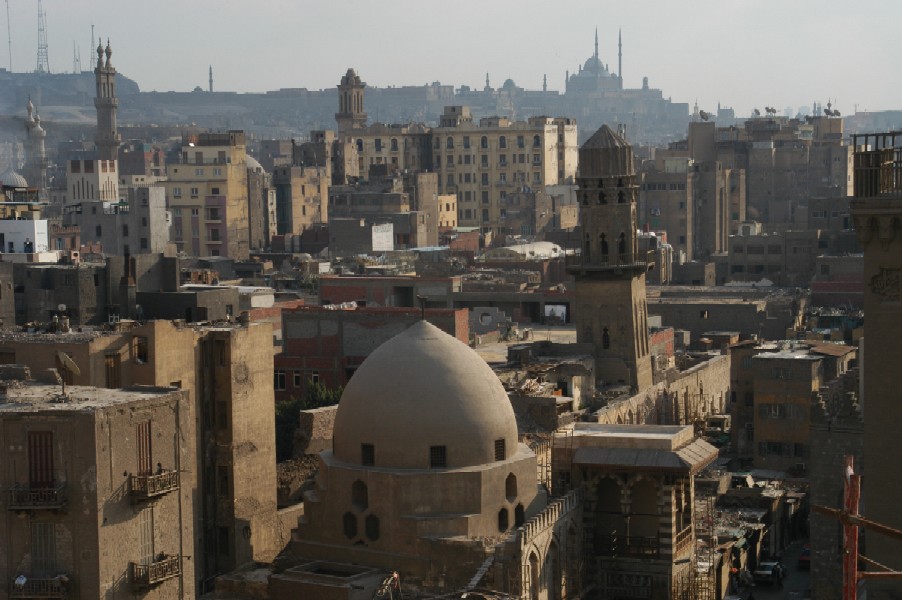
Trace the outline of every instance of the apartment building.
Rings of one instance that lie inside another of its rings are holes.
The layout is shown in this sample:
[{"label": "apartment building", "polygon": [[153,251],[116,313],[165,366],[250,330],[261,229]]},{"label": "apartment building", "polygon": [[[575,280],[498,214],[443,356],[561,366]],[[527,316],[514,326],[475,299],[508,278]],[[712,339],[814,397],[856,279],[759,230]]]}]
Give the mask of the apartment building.
[{"label": "apartment building", "polygon": [[475,123],[468,106],[447,106],[441,118],[439,126],[431,131],[433,166],[439,177],[439,194],[456,193],[458,198],[458,220],[460,225],[479,227],[484,231],[505,232],[507,211],[504,205],[509,194],[528,189],[541,189],[545,186],[572,182],[576,175],[577,159],[577,127],[574,120],[563,118],[534,117],[525,122],[513,122],[504,117],[484,118]]},{"label": "apartment building", "polygon": [[226,256],[236,259],[246,259],[249,255],[247,163],[245,134],[241,131],[230,131],[226,133],[206,133],[186,137],[183,142],[180,161],[166,165],[168,180],[165,184],[167,203],[172,215],[171,239],[179,250],[195,256]]}]

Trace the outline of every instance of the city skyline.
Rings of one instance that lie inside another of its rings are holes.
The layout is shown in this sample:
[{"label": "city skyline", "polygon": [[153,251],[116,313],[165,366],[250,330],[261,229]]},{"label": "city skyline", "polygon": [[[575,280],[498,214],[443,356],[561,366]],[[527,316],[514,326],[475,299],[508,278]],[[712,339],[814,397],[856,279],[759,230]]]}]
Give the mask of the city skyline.
[{"label": "city skyline", "polygon": [[[691,8],[663,2],[628,3],[574,1],[553,8],[539,1],[486,3],[464,0],[439,16],[423,10],[422,4],[406,0],[377,5],[359,0],[298,3],[280,0],[253,5],[235,0],[201,0],[189,3],[159,0],[151,13],[134,1],[119,2],[44,0],[51,73],[72,72],[74,49],[80,52],[82,70],[93,70],[94,47],[87,47],[93,23],[95,38],[111,39],[114,66],[146,91],[189,91],[197,87],[207,90],[208,68],[212,64],[215,91],[260,92],[282,88],[326,89],[334,87],[346,69],[353,66],[370,86],[383,87],[433,83],[482,89],[488,72],[492,88],[500,87],[508,77],[525,89],[540,90],[547,75],[548,89],[564,92],[565,72],[574,73],[593,52],[593,38],[598,28],[600,60],[617,73],[617,32],[623,30],[623,87],[640,88],[644,76],[667,97],[713,112],[719,104],[735,108],[737,116],[745,117],[754,109],[772,105],[780,113],[830,101],[843,113],[898,108],[902,82],[881,73],[881,61],[867,60],[882,52],[891,57],[892,25],[902,13],[902,5],[882,0],[867,12],[831,11],[812,1],[796,2],[791,12],[775,2],[695,2]],[[34,71],[37,49],[37,0],[9,0],[13,71]],[[234,31],[239,25],[248,29],[246,39]],[[9,67],[9,53],[0,64]]]}]

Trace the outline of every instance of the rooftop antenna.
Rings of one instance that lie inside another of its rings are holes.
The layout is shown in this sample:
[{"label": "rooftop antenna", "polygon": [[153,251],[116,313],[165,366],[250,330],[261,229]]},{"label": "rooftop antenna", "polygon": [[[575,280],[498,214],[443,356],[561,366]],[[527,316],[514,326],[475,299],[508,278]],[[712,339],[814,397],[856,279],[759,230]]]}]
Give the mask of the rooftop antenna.
[{"label": "rooftop antenna", "polygon": [[421,311],[421,316],[422,320],[426,321],[426,305],[427,297],[422,295],[417,295],[416,297],[420,305]]},{"label": "rooftop antenna", "polygon": [[12,72],[12,62],[11,39],[11,30],[9,8],[9,0],[6,0],[7,25],[8,33],[8,38],[9,60],[9,71]]},{"label": "rooftop antenna", "polygon": [[73,39],[73,73],[76,74],[81,73],[80,47],[79,49]]},{"label": "rooftop antenna", "polygon": [[43,9],[42,0],[38,0],[38,39],[37,60],[36,73],[50,73],[49,65],[47,36],[46,25],[46,13]]}]

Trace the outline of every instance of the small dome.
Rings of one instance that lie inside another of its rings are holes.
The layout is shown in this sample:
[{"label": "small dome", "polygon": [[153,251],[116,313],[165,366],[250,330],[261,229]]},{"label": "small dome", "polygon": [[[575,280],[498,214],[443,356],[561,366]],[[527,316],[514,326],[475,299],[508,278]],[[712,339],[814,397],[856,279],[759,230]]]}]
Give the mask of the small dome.
[{"label": "small dome", "polygon": [[430,448],[444,445],[447,468],[457,468],[493,463],[495,459],[496,441],[502,440],[508,456],[517,450],[518,438],[516,421],[509,399],[498,378],[484,360],[466,345],[426,321],[419,321],[375,350],[363,363],[349,382],[338,405],[333,434],[334,458],[347,463],[361,464],[361,444],[372,444],[376,468],[426,469],[430,466]]},{"label": "small dome", "polygon": [[255,158],[248,154],[246,157],[246,163],[247,169],[256,172],[264,172],[262,165],[258,162]]},{"label": "small dome", "polygon": [[28,187],[27,180],[22,175],[18,173],[11,167],[0,175],[0,183],[5,187],[21,188]]}]

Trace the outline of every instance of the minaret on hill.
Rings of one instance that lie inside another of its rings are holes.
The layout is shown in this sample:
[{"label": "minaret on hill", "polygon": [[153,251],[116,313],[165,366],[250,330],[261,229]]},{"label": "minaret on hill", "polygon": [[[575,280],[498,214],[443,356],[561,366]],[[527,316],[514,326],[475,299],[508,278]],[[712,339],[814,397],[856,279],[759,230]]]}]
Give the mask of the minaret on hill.
[{"label": "minaret on hill", "polygon": [[335,115],[339,135],[353,129],[366,127],[367,116],[364,110],[364,90],[366,85],[355,72],[353,68],[349,68],[338,87],[339,97],[339,110]]},{"label": "minaret on hill", "polygon": [[647,256],[638,254],[637,218],[638,183],[631,146],[605,124],[580,148],[577,182],[579,187],[580,221],[583,231],[581,254],[568,260],[568,267],[576,279],[576,304],[574,313],[578,342],[595,344],[596,377],[600,385],[624,383],[641,392],[652,385],[652,370],[648,347],[647,309],[645,276],[648,268]]},{"label": "minaret on hill", "polygon": [[116,95],[116,71],[111,62],[112,51],[108,40],[106,48],[100,42],[97,49],[97,62],[95,70],[96,89],[95,106],[97,113],[97,130],[95,141],[99,160],[117,160],[121,137],[117,127],[117,119],[118,99]]}]

